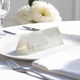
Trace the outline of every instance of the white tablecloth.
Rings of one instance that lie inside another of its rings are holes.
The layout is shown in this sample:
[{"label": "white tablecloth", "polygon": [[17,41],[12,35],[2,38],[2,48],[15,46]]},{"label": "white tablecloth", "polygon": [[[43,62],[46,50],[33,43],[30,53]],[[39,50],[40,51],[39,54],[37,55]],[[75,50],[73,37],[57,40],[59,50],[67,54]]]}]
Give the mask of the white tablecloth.
[{"label": "white tablecloth", "polygon": [[[38,78],[34,77],[30,75],[17,72],[14,71],[10,69],[8,65],[6,64],[6,60],[10,59],[12,59],[1,55],[0,56],[0,80],[41,80]],[[61,32],[64,33],[71,34],[80,35],[80,21],[66,21],[57,23],[56,22],[54,23],[47,23],[49,24],[46,23],[45,22],[43,27],[43,24],[40,24],[39,26],[35,24],[30,24],[32,25],[29,24],[25,26],[34,27],[36,27],[40,29],[46,29],[44,27],[47,26],[45,27],[54,26],[59,26]],[[18,25],[20,26],[14,26],[6,28],[3,29],[6,30],[16,33],[17,34],[19,34],[26,33],[27,31],[22,28],[22,25]],[[32,61],[21,60],[13,59],[13,60],[22,66],[27,67],[31,67],[31,65]],[[67,77],[54,74],[50,75],[52,74],[49,75],[53,76],[53,79],[62,80],[74,80],[72,79]],[[29,30],[28,32],[30,32]]]}]

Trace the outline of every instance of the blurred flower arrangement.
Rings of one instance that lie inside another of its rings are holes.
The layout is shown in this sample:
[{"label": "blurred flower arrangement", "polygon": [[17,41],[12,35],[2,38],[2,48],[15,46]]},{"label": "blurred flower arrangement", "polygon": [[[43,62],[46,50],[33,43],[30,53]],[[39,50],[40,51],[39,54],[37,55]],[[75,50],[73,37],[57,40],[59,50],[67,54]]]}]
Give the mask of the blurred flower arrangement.
[{"label": "blurred flower arrangement", "polygon": [[62,19],[60,15],[58,10],[50,3],[48,3],[44,1],[33,0],[29,0],[28,3],[28,5],[26,5],[20,8],[17,13],[16,18],[16,23],[18,24],[22,24],[35,23],[49,22],[61,21]]}]

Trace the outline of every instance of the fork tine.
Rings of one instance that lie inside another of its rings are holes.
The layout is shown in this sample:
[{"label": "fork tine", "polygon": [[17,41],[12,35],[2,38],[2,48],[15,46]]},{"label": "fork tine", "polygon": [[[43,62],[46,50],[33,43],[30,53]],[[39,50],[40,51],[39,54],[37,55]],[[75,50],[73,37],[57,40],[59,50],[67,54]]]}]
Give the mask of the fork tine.
[{"label": "fork tine", "polygon": [[7,60],[9,61],[6,61],[11,67],[15,69],[16,68],[17,68],[21,67],[12,60]]}]

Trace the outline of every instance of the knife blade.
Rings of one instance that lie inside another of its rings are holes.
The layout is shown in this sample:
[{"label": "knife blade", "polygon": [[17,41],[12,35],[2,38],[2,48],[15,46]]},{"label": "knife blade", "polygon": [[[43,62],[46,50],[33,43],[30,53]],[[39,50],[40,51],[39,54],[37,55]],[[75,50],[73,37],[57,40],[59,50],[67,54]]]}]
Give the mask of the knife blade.
[{"label": "knife blade", "polygon": [[24,28],[31,31],[39,31],[40,29],[29,27],[25,26],[21,26]]},{"label": "knife blade", "polygon": [[9,31],[3,30],[3,32],[14,35],[15,35],[17,34]]}]

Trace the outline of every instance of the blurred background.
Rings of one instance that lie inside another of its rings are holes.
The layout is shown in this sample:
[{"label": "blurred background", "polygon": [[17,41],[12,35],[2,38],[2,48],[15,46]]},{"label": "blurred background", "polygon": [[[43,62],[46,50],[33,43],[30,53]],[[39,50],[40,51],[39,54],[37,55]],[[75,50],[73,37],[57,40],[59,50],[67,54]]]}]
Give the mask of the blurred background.
[{"label": "blurred background", "polygon": [[[62,18],[62,21],[69,21],[80,20],[80,15],[79,17],[80,13],[80,0],[42,0],[48,2],[52,4],[54,5],[52,6],[55,6],[59,12]],[[9,13],[5,18],[4,21],[4,27],[7,27],[16,25],[15,22],[16,12],[17,14],[18,9],[19,9],[23,6],[28,4],[28,0],[11,0],[11,5]]]}]

